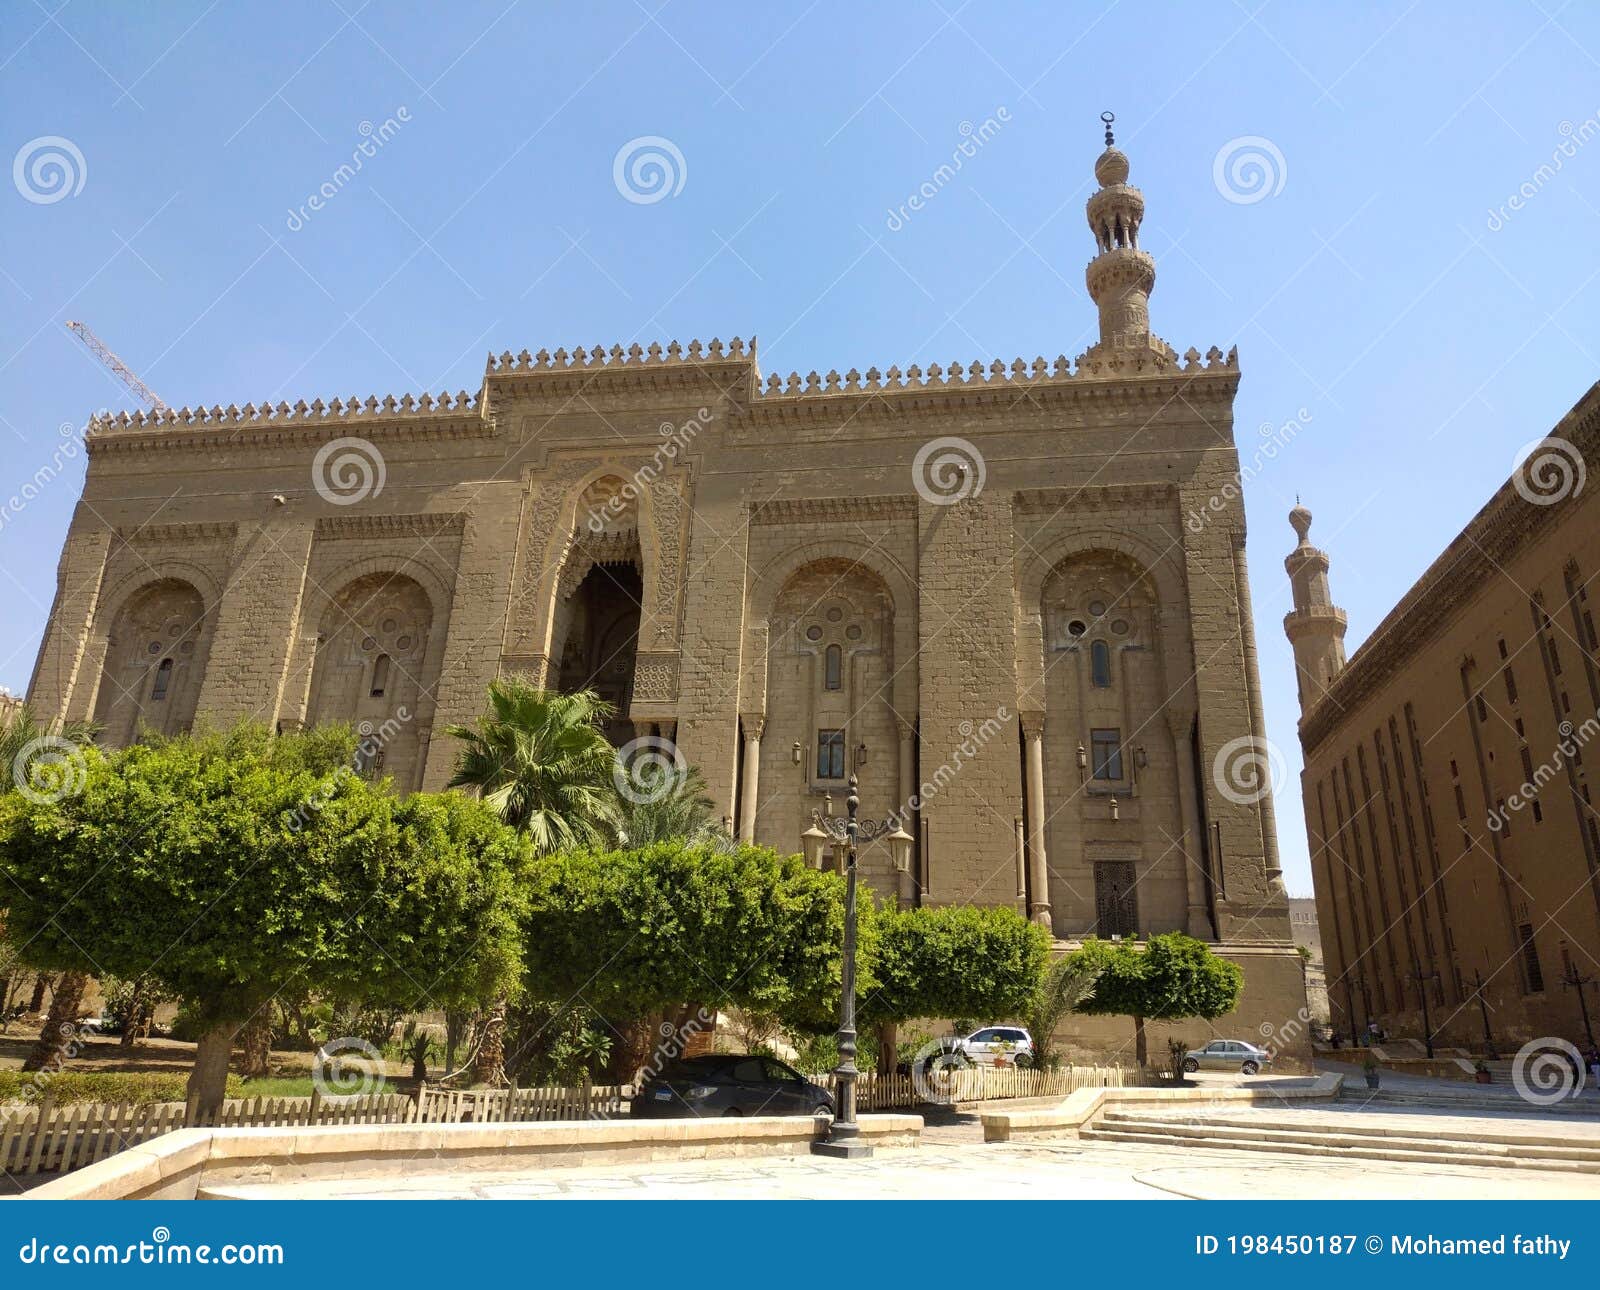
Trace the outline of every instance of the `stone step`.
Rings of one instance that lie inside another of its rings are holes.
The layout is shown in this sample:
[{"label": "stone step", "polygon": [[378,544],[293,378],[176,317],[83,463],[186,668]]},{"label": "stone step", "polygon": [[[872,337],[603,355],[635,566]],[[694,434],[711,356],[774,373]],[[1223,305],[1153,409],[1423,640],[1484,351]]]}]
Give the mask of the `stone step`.
[{"label": "stone step", "polygon": [[1414,1091],[1391,1088],[1368,1089],[1358,1082],[1347,1082],[1340,1095],[1341,1100],[1361,1104],[1376,1102],[1387,1105],[1435,1108],[1448,1107],[1454,1114],[1480,1110],[1534,1116],[1570,1116],[1600,1121],[1600,1097],[1594,1096],[1592,1090],[1556,1103],[1534,1105],[1521,1098],[1510,1088],[1508,1078],[1498,1093],[1474,1092],[1486,1086],[1467,1085],[1460,1092],[1445,1088]]},{"label": "stone step", "polygon": [[1600,1165],[1600,1143],[1575,1143],[1558,1135],[1520,1132],[1486,1134],[1462,1130],[1419,1131],[1415,1126],[1334,1126],[1324,1123],[1292,1126],[1281,1121],[1265,1123],[1240,1117],[1208,1116],[1201,1122],[1115,1113],[1104,1116],[1096,1126],[1200,1140],[1220,1135],[1264,1141],[1307,1142],[1385,1146],[1394,1145],[1410,1150],[1491,1154],[1509,1154],[1542,1161],[1569,1160]]},{"label": "stone step", "polygon": [[1096,1127],[1082,1130],[1082,1136],[1092,1140],[1193,1149],[1244,1150],[1292,1155],[1381,1160],[1403,1163],[1459,1165],[1545,1169],[1600,1174],[1600,1162],[1576,1160],[1531,1160],[1525,1157],[1468,1150],[1426,1150],[1399,1146],[1361,1145],[1350,1140],[1264,1141],[1260,1139],[1217,1135],[1198,1140],[1179,1138],[1167,1133],[1136,1129],[1110,1129]]}]

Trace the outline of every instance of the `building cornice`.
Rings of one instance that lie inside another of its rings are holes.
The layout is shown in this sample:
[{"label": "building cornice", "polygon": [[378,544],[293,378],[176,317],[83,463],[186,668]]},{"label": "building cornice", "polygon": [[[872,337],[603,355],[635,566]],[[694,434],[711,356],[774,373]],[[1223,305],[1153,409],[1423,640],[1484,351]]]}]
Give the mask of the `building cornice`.
[{"label": "building cornice", "polygon": [[347,515],[322,517],[316,520],[315,535],[318,540],[363,539],[401,537],[427,539],[464,532],[466,512],[428,512],[424,513],[391,515]]},{"label": "building cornice", "polygon": [[[1519,489],[1518,475],[1505,482],[1367,638],[1300,724],[1301,745],[1307,758],[1377,691],[1418,658],[1428,643],[1450,620],[1470,607],[1483,582],[1549,533],[1566,518],[1566,507],[1578,498],[1551,503],[1529,500]],[[1544,442],[1564,440],[1586,461],[1600,462],[1600,386],[1597,382],[1563,418]]]},{"label": "building cornice", "polygon": [[884,495],[880,496],[827,497],[765,500],[750,507],[750,524],[755,525],[769,525],[823,521],[849,521],[914,517],[916,513],[915,497],[904,495]]}]

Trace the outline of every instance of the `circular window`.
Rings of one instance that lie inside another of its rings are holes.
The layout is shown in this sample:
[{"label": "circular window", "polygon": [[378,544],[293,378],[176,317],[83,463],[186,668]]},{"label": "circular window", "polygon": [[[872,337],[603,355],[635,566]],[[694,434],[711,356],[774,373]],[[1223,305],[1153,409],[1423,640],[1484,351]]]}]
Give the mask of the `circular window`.
[{"label": "circular window", "polygon": [[1091,601],[1088,607],[1089,613],[1093,616],[1097,617],[1101,615],[1105,612],[1106,608],[1105,602],[1099,600]]},{"label": "circular window", "polygon": [[839,607],[829,608],[826,615],[829,622],[837,623],[842,619],[843,615],[842,611]]},{"label": "circular window", "polygon": [[405,635],[398,638],[396,645],[398,649],[403,651],[409,649],[412,643],[412,639],[409,635]]},{"label": "circular window", "polygon": [[153,655],[161,652],[162,648],[162,643],[158,640],[151,641],[148,647],[148,652]]},{"label": "circular window", "polygon": [[374,648],[376,642],[372,636],[366,636],[362,639],[361,648],[368,651]]},{"label": "circular window", "polygon": [[1112,621],[1111,628],[1114,634],[1121,635],[1126,635],[1129,630],[1129,623],[1124,619],[1118,619]]},{"label": "circular window", "polygon": [[1086,632],[1087,628],[1085,623],[1080,620],[1073,620],[1068,625],[1068,634],[1074,637],[1082,637]]},{"label": "circular window", "polygon": [[821,639],[823,633],[821,626],[813,625],[807,629],[805,634],[807,639],[813,641],[817,641]]},{"label": "circular window", "polygon": [[862,636],[862,628],[858,625],[851,625],[846,630],[846,637],[851,640],[859,640]]},{"label": "circular window", "polygon": [[393,633],[397,627],[396,619],[388,618],[383,621],[381,628],[382,632],[386,634]]}]

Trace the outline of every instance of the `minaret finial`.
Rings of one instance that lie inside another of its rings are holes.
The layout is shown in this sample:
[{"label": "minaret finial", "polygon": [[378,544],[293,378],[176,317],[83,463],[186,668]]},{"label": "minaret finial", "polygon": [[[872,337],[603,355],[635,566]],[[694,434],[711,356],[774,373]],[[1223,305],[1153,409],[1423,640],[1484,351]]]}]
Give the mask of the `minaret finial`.
[{"label": "minaret finial", "polygon": [[1108,149],[1114,146],[1114,139],[1112,127],[1115,120],[1115,114],[1110,111],[1103,111],[1100,117],[1105,127],[1105,144]]}]

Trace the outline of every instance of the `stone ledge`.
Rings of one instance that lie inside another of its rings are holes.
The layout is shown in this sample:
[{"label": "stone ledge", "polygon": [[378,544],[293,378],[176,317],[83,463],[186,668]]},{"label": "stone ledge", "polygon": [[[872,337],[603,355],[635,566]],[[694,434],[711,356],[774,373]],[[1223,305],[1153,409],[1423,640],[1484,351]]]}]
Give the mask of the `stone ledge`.
[{"label": "stone ledge", "polygon": [[1344,1079],[1340,1074],[1326,1074],[1294,1084],[1276,1082],[1258,1087],[1078,1089],[1054,1108],[982,1114],[985,1142],[999,1142],[1055,1138],[1078,1138],[1082,1129],[1089,1127],[1109,1110],[1142,1103],[1169,1106],[1190,1103],[1205,1105],[1232,1102],[1247,1105],[1309,1099],[1337,1100]]},{"label": "stone ledge", "polygon": [[[525,1170],[531,1165],[556,1168],[753,1155],[802,1154],[825,1133],[825,1121],[804,1117],[755,1117],[744,1119],[340,1126],[179,1130],[123,1152],[25,1193],[23,1199],[193,1199],[203,1187],[235,1183],[385,1176],[430,1160],[451,1169],[476,1172]],[[861,1138],[875,1147],[917,1147],[923,1124],[920,1115],[861,1116]]]}]

